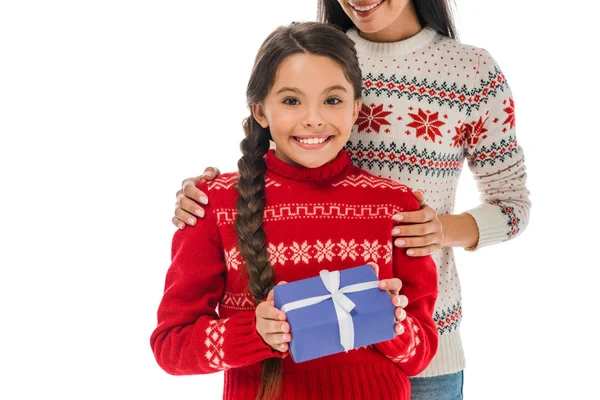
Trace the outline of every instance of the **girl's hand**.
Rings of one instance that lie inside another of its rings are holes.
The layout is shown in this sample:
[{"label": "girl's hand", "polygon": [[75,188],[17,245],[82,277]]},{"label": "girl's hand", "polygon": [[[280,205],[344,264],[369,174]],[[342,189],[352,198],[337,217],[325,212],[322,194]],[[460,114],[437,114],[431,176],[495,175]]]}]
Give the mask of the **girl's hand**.
[{"label": "girl's hand", "polygon": [[203,180],[210,181],[217,177],[220,173],[218,169],[214,167],[207,167],[202,175],[192,178],[185,179],[182,183],[182,188],[176,194],[176,201],[175,214],[171,222],[181,230],[187,225],[195,225],[197,221],[196,217],[204,218],[204,209],[199,205],[208,203],[208,196],[196,187]]},{"label": "girl's hand", "polygon": [[392,236],[396,237],[394,245],[398,247],[408,248],[406,254],[413,257],[429,255],[441,249],[444,245],[444,237],[443,226],[437,215],[436,211],[424,203],[424,194],[420,191],[412,192],[419,202],[421,209],[417,211],[397,213],[393,217],[394,221],[402,222],[402,225],[395,225],[392,231]]},{"label": "girl's hand", "polygon": [[[288,343],[291,339],[290,326],[286,321],[286,314],[274,307],[274,293],[273,289],[268,294],[267,299],[259,304],[256,308],[256,330],[260,335],[265,343],[275,350],[282,352],[286,352],[289,346]],[[283,284],[288,282],[283,281],[277,284]]]},{"label": "girl's hand", "polygon": [[[400,324],[406,317],[406,313],[404,309],[408,304],[408,298],[404,295],[400,295],[399,292],[402,286],[402,282],[399,278],[383,279],[379,281],[379,289],[387,291],[391,299],[394,306],[396,307],[395,312],[396,321],[395,328],[396,335],[401,335],[404,331],[404,327]],[[367,263],[372,267],[376,275],[378,276],[379,268],[377,264],[373,262]]]}]

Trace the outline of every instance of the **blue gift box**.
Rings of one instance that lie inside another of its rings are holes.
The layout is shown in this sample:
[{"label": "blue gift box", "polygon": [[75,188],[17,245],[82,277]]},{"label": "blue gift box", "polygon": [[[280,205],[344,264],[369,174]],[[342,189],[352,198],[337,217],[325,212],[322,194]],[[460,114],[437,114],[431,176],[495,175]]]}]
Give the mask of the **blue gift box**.
[{"label": "blue gift box", "polygon": [[[380,290],[377,286],[378,279],[370,265],[365,265],[344,270],[331,272],[324,270],[319,276],[276,286],[274,290],[275,307],[284,311],[291,328],[290,352],[293,359],[297,363],[392,339],[395,337],[395,309],[386,291]],[[335,286],[331,292],[326,285]],[[339,281],[339,292],[335,292]],[[348,290],[353,292],[343,293]]]}]

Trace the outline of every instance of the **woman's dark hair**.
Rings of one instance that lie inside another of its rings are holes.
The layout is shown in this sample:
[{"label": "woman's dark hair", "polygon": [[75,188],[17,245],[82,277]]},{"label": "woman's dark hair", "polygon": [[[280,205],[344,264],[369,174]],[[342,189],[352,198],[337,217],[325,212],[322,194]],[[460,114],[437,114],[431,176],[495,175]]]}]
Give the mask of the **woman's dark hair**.
[{"label": "woman's dark hair", "polygon": [[[269,261],[263,224],[263,215],[265,203],[265,174],[266,168],[264,157],[270,147],[270,128],[263,128],[251,115],[244,120],[243,125],[245,136],[240,145],[243,154],[238,163],[239,178],[237,184],[238,199],[237,204],[238,213],[235,223],[240,254],[244,257],[249,278],[249,289],[258,304],[265,299],[274,285],[274,271]],[[246,92],[248,106],[260,104],[264,101],[273,85],[277,70],[281,64],[288,56],[301,53],[328,57],[339,65],[344,72],[346,78],[353,86],[355,100],[361,97],[362,76],[353,42],[340,30],[332,26],[315,22],[309,23],[293,23],[288,26],[278,28],[268,36],[262,45],[256,57]],[[263,372],[258,399],[274,399],[281,391],[281,360],[277,358],[266,359],[263,365]]]},{"label": "woman's dark hair", "polygon": [[[458,37],[448,0],[411,0],[414,6],[421,26],[428,26],[434,29],[442,35],[455,39],[459,38]],[[320,22],[331,24],[339,27],[345,31],[356,26],[346,14],[344,10],[337,0],[318,0],[318,15],[317,20]]]}]

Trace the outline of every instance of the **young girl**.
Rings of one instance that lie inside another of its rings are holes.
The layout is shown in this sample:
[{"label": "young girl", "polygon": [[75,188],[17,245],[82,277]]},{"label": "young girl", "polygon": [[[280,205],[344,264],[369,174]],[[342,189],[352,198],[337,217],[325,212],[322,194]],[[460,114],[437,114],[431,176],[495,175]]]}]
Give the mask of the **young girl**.
[{"label": "young girl", "polygon": [[[348,153],[343,150],[360,109],[361,74],[353,43],[343,32],[324,24],[304,23],[279,28],[266,39],[257,55],[247,90],[247,98],[252,114],[244,123],[246,137],[241,144],[243,155],[238,164],[238,173],[224,174],[208,183],[202,181],[198,188],[211,196],[205,217],[192,227],[176,232],[173,241],[171,266],[167,274],[164,295],[158,310],[158,325],[150,339],[157,363],[170,374],[200,374],[225,370],[224,398],[240,400],[262,398],[301,399],[410,399],[409,375],[416,375],[428,365],[437,347],[437,330],[432,317],[437,291],[437,268],[430,257],[407,257],[402,249],[392,246],[392,216],[399,211],[419,209],[418,202],[407,187],[372,175],[352,165]],[[318,275],[321,269],[338,270],[368,263],[377,263],[381,289],[388,290],[396,308],[396,337],[390,341],[297,364],[288,355],[290,328],[284,313],[273,306],[272,289],[276,281],[293,281]],[[269,150],[270,139],[276,143],[276,151]]]},{"label": "young girl", "polygon": [[[343,28],[356,45],[363,78],[363,99],[357,123],[346,146],[353,164],[376,175],[393,179],[425,192],[429,206],[418,211],[399,213],[396,217],[406,225],[394,227],[395,245],[406,249],[409,256],[432,254],[438,267],[439,295],[434,315],[440,338],[439,349],[430,366],[412,381],[412,400],[462,400],[464,358],[459,329],[462,316],[460,284],[451,247],[460,247],[473,250],[514,238],[526,228],[530,211],[523,152],[516,139],[513,97],[504,75],[488,51],[456,42],[453,24],[446,1],[412,0],[319,0],[319,19]],[[185,181],[177,196],[180,207],[176,210],[174,223],[181,228],[187,223],[194,224],[204,214],[199,203],[206,204],[209,198],[190,183],[216,176],[213,169],[204,176]],[[454,200],[458,181],[465,158],[481,193],[481,205],[454,216]]]}]

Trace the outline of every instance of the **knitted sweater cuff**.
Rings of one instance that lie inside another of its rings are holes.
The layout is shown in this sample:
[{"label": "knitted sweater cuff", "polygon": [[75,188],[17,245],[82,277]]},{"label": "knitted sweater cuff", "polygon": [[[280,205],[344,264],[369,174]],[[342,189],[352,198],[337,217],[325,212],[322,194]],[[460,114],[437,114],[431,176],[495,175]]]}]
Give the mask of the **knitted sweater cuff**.
[{"label": "knitted sweater cuff", "polygon": [[250,312],[243,312],[237,313],[229,319],[231,322],[236,321],[228,326],[229,334],[223,346],[224,353],[233,355],[236,359],[245,361],[245,364],[251,364],[259,362],[269,358],[283,358],[288,354],[274,350],[268,345],[264,341],[256,330],[255,311]]},{"label": "knitted sweater cuff", "polygon": [[476,222],[479,233],[479,238],[478,242],[475,246],[468,248],[466,250],[472,251],[507,240],[510,229],[510,225],[507,224],[507,217],[502,214],[501,209],[498,205],[483,204],[466,212],[472,216]]}]

